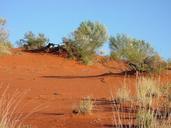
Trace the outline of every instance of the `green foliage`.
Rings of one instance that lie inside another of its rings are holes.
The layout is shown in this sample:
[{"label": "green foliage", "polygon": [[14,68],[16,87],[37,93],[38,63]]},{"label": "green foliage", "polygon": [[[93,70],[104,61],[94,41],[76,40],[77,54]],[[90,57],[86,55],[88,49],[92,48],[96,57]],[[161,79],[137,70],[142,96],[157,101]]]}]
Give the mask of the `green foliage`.
[{"label": "green foliage", "polygon": [[47,39],[44,34],[40,33],[37,35],[39,36],[37,36],[31,32],[27,32],[29,33],[25,33],[24,38],[25,39],[21,39],[19,43],[19,45],[23,47],[27,50],[30,50],[39,49],[45,46],[49,40],[48,41],[48,37]]},{"label": "green foliage", "polygon": [[159,71],[160,72],[164,65],[164,62],[160,57],[154,50],[150,45],[150,44],[146,42],[143,40],[138,40],[127,36],[122,34],[119,34],[115,37],[110,37],[110,41],[111,57],[114,59],[124,60],[124,61],[128,62],[129,65],[131,70],[142,72],[146,71],[147,72]]},{"label": "green foliage", "polygon": [[105,27],[101,24],[97,22],[85,21],[83,22],[82,22],[78,28],[72,33],[72,37],[68,39],[66,38],[64,39],[64,43],[69,55],[69,57],[76,59],[83,62],[85,64],[91,64],[94,56],[96,52],[97,49],[102,46],[104,42],[108,39],[107,31]]},{"label": "green foliage", "polygon": [[13,47],[8,38],[9,35],[8,32],[5,27],[6,23],[6,20],[2,18],[0,18],[0,55],[2,55],[11,54],[10,49],[11,48]]}]

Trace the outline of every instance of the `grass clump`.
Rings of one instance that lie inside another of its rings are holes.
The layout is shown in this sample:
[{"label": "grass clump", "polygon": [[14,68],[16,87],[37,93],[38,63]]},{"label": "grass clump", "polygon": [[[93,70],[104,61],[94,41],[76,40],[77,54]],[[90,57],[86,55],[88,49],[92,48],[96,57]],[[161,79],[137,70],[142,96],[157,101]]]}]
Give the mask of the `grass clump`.
[{"label": "grass clump", "polygon": [[153,112],[144,110],[139,110],[137,114],[136,115],[136,120],[138,128],[156,128],[154,127],[155,125],[155,118],[153,114]]},{"label": "grass clump", "polygon": [[137,89],[137,98],[142,104],[146,106],[147,105],[151,105],[152,103],[153,98],[155,97],[159,97],[161,94],[159,86],[157,82],[158,81],[153,80],[155,79],[149,78],[142,78],[138,80]]},{"label": "grass clump", "polygon": [[73,110],[73,113],[84,114],[90,114],[92,112],[93,106],[93,102],[90,97],[85,97],[85,98],[81,100],[78,107]]},{"label": "grass clump", "polygon": [[123,102],[128,101],[131,99],[130,93],[130,89],[125,85],[123,86],[117,90],[116,94],[116,98],[119,102]]}]

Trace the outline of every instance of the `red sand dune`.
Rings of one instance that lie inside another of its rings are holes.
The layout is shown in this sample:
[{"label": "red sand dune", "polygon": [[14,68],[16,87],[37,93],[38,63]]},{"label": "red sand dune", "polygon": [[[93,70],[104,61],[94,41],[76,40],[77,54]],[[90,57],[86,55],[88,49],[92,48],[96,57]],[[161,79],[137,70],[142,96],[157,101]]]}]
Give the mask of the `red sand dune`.
[{"label": "red sand dune", "polygon": [[[20,104],[19,112],[26,113],[26,114],[33,110],[36,106],[43,105],[39,111],[35,113],[30,116],[25,120],[25,124],[31,124],[32,128],[92,128],[107,127],[112,125],[112,113],[110,110],[106,109],[103,103],[111,98],[111,91],[114,95],[118,88],[124,84],[124,79],[127,84],[133,91],[135,87],[135,77],[130,77],[126,78],[122,75],[117,74],[125,68],[124,64],[117,62],[111,62],[107,67],[99,63],[92,66],[88,66],[82,65],[75,61],[53,55],[47,54],[28,53],[17,50],[14,55],[6,56],[0,56],[0,82],[2,88],[9,86],[9,92],[13,92],[17,89],[22,92],[27,91],[22,102],[25,106],[24,108]],[[87,96],[91,97],[99,102],[94,108],[93,113],[89,115],[74,115],[72,112],[74,106],[78,105],[81,99]],[[161,79],[167,80],[171,80],[171,75],[165,73]],[[112,75],[110,72],[117,73]]]}]

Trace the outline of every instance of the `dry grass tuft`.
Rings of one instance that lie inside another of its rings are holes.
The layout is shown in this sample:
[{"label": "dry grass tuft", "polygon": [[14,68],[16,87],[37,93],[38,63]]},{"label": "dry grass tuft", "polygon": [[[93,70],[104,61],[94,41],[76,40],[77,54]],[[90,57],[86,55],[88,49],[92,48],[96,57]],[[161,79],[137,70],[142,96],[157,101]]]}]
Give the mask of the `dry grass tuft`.
[{"label": "dry grass tuft", "polygon": [[75,109],[74,107],[73,113],[77,113],[76,114],[78,113],[79,114],[90,114],[92,112],[93,106],[93,102],[90,97],[87,97],[83,98],[80,102],[79,107],[78,105]]},{"label": "dry grass tuft", "polygon": [[125,85],[123,86],[117,90],[116,97],[117,100],[119,100],[119,102],[123,102],[128,101],[131,99],[130,90],[130,89]]},{"label": "dry grass tuft", "polygon": [[34,113],[40,111],[42,107],[41,105],[34,108],[27,114],[22,113],[21,110],[22,109],[27,106],[25,105],[27,104],[22,104],[22,102],[25,96],[28,91],[24,91],[22,92],[18,90],[15,91],[11,93],[9,90],[9,87],[4,88],[6,89],[0,87],[0,128],[24,128],[22,127],[31,128],[30,125],[25,125],[24,126],[23,121]]},{"label": "dry grass tuft", "polygon": [[152,103],[152,101],[154,97],[157,98],[155,97],[160,97],[161,93],[159,85],[154,79],[150,78],[141,78],[138,80],[137,87],[137,99],[144,105],[148,105],[146,104],[151,105]]}]

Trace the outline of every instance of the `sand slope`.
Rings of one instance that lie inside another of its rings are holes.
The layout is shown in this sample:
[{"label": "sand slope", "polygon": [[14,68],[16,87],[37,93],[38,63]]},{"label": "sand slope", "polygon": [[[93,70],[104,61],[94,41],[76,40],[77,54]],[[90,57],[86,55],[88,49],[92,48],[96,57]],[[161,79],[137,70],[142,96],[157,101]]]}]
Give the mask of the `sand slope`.
[{"label": "sand slope", "polygon": [[[33,128],[90,128],[109,127],[112,123],[112,114],[110,110],[110,105],[105,103],[111,98],[111,92],[115,93],[118,87],[122,86],[124,79],[128,86],[134,90],[135,77],[125,78],[123,75],[116,74],[120,72],[121,72],[124,67],[123,63],[116,62],[112,62],[112,68],[106,67],[101,64],[96,64],[92,66],[88,66],[82,65],[75,61],[53,55],[45,54],[40,54],[20,52],[16,51],[14,55],[6,56],[0,56],[0,85],[2,88],[9,87],[9,92],[13,92],[17,89],[22,92],[26,91],[27,92],[24,96],[24,99],[20,105],[19,112],[26,113],[26,114],[33,110],[37,106],[42,105],[41,110],[32,115],[25,120],[25,124],[31,124]],[[95,100],[96,100],[94,109],[92,115],[76,115],[72,114],[73,108],[79,103],[80,99],[87,96],[91,96]],[[170,74],[168,77],[167,74],[163,77],[170,80]],[[21,105],[26,104],[24,108]],[[110,72],[117,73],[115,74],[111,74]]]}]

